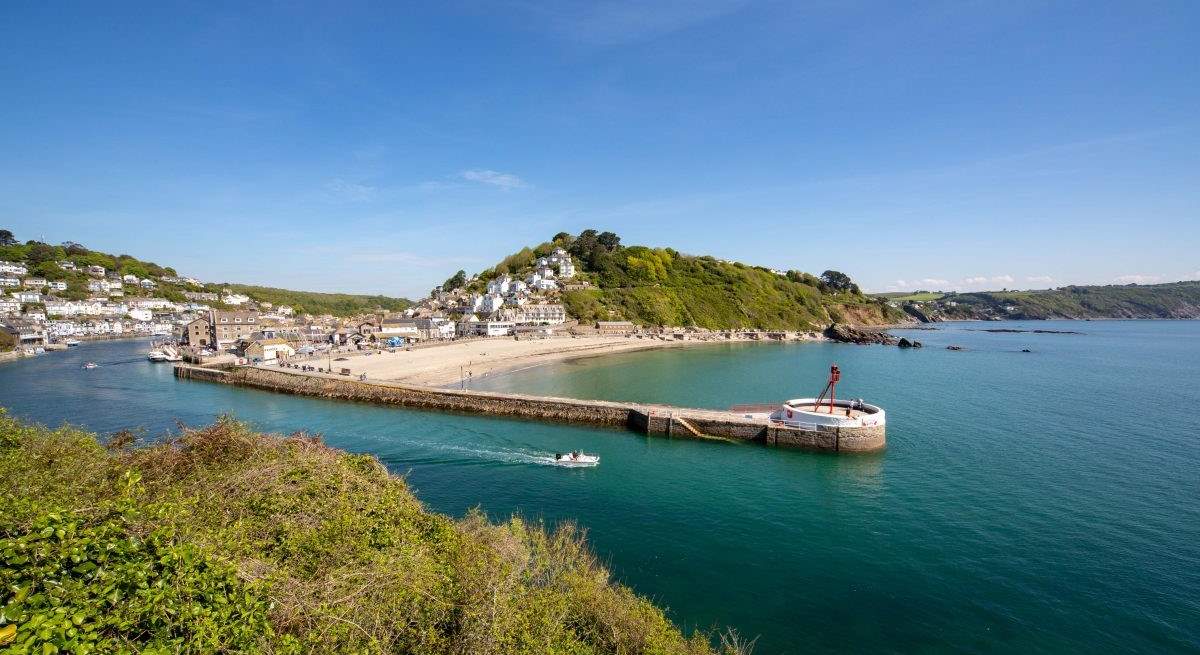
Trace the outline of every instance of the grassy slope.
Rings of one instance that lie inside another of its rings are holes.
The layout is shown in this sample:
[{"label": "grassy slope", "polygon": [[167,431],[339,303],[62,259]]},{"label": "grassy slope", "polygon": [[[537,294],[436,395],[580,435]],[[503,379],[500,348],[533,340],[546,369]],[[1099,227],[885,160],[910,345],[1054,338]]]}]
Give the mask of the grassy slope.
[{"label": "grassy slope", "polygon": [[[1180,282],[1171,284],[1149,285],[1065,287],[1058,290],[990,292],[951,294],[941,299],[940,310],[949,318],[979,318],[989,316],[1005,316],[1014,318],[1200,318],[1200,282]],[[1002,308],[1007,305],[1015,307],[1017,311],[1007,312]],[[946,307],[945,301],[956,301],[957,307]]]},{"label": "grassy slope", "polygon": [[[805,283],[762,268],[718,261],[714,258],[685,255],[670,249],[654,249],[638,246],[622,247],[614,251],[601,253],[590,262],[576,255],[580,279],[592,283],[593,289],[564,292],[563,301],[570,315],[582,321],[627,319],[642,325],[695,326],[711,329],[749,328],[802,330],[820,329],[837,320],[860,324],[884,324],[906,320],[905,314],[872,297],[848,293],[829,293],[822,290],[810,275]],[[523,276],[535,254],[548,252],[553,245],[548,243],[508,257],[487,273],[506,272]]]},{"label": "grassy slope", "polygon": [[705,635],[683,636],[656,607],[616,583],[587,550],[579,533],[568,525],[548,534],[541,526],[515,518],[497,526],[476,512],[460,521],[426,511],[399,478],[390,476],[375,458],[331,449],[304,435],[262,436],[229,419],[166,443],[139,449],[106,449],[90,434],[70,429],[51,430],[19,424],[0,411],[0,575],[7,583],[0,596],[0,653],[5,642],[41,653],[46,642],[64,649],[84,641],[106,652],[123,646],[133,651],[190,652],[634,653],[713,653]]},{"label": "grassy slope", "polygon": [[267,287],[237,284],[217,285],[250,296],[253,300],[270,302],[276,305],[288,305],[313,314],[329,313],[338,316],[348,316],[371,311],[378,307],[392,311],[402,310],[412,304],[408,299],[377,295],[307,292]]}]

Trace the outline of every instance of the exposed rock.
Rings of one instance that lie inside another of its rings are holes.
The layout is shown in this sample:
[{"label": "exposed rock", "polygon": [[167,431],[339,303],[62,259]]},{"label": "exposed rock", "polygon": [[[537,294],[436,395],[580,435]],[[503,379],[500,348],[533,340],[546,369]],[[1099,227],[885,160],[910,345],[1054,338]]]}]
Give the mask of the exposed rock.
[{"label": "exposed rock", "polygon": [[911,341],[906,338],[902,337],[897,344],[899,348],[921,348],[922,346],[921,342],[914,340]]},{"label": "exposed rock", "polygon": [[960,351],[965,350],[965,348],[961,346],[957,345],[950,345],[945,348],[948,350],[956,351]]},{"label": "exposed rock", "polygon": [[1022,353],[1031,353],[1032,351],[1030,349],[1026,348],[1021,350]]},{"label": "exposed rock", "polygon": [[824,330],[824,336],[834,341],[845,343],[893,345],[897,344],[897,339],[883,331],[873,330],[866,330],[842,324],[835,323]]},{"label": "exposed rock", "polygon": [[911,316],[922,323],[930,323],[933,319],[921,309],[912,303],[905,303],[902,308],[904,312]]}]

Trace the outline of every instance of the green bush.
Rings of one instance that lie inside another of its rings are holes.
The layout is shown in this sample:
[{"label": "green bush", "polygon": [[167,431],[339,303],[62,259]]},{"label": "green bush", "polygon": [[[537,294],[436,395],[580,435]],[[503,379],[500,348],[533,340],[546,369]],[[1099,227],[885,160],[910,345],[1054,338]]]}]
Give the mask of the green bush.
[{"label": "green bush", "polygon": [[[0,652],[270,652],[482,654],[714,653],[706,633],[684,636],[656,606],[616,583],[588,549],[579,531],[567,524],[553,530],[518,518],[492,525],[478,510],[459,521],[426,511],[400,478],[392,477],[374,457],[333,450],[308,435],[266,436],[229,419],[144,448],[128,449],[122,438],[103,448],[93,435],[67,428],[54,430],[20,424],[0,412],[0,510],[7,520],[0,534],[0,578],[3,582]],[[721,653],[746,652],[738,642],[722,639]]]},{"label": "green bush", "polygon": [[[194,545],[177,542],[170,527],[159,527],[142,536],[133,529],[139,520],[134,509],[105,505],[83,516],[66,511],[40,511],[31,523],[0,528],[0,579],[4,580],[3,606],[0,610],[0,644],[6,644],[1,653],[111,652],[186,653],[259,650],[273,636],[267,618],[269,602],[257,587],[241,581],[232,566],[215,560]],[[4,504],[28,502],[9,498]]]}]

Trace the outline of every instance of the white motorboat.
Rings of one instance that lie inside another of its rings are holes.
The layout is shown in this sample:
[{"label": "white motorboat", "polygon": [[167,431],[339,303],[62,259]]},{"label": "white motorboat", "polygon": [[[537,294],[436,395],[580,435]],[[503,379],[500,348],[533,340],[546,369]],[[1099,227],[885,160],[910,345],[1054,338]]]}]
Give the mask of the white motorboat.
[{"label": "white motorboat", "polygon": [[600,460],[599,455],[592,455],[576,451],[568,453],[556,453],[554,463],[560,465],[587,466],[593,466],[598,464]]},{"label": "white motorboat", "polygon": [[167,355],[160,350],[156,349],[148,352],[147,357],[150,361],[157,362],[162,362],[167,361]]},{"label": "white motorboat", "polygon": [[82,365],[83,370],[84,369],[93,369],[98,368],[99,365],[94,362],[87,362]]},{"label": "white motorboat", "polygon": [[69,347],[73,347],[78,346],[81,342],[76,339],[68,339],[64,341],[65,345]]}]

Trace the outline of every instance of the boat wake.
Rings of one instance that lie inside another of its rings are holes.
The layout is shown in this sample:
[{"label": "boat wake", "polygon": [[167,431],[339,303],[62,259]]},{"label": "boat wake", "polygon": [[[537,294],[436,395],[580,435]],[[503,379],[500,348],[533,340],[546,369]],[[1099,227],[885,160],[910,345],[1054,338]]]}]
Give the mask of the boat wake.
[{"label": "boat wake", "polygon": [[435,463],[444,464],[448,463],[487,462],[516,465],[530,465],[571,467],[592,466],[596,463],[579,463],[555,459],[555,455],[518,449],[498,449],[414,440],[397,440],[391,442],[410,446],[419,451],[434,451],[438,454],[423,457],[419,454],[415,457],[402,457],[409,462]]}]

